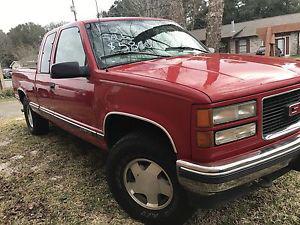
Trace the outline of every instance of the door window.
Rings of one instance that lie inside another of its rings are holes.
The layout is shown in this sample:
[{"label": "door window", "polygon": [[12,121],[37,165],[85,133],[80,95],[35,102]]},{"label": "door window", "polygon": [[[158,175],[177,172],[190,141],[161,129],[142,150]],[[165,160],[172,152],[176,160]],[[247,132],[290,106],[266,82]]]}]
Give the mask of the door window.
[{"label": "door window", "polygon": [[59,40],[57,48],[55,63],[72,62],[78,62],[80,66],[84,66],[86,61],[86,56],[83,47],[80,35],[79,29],[74,27],[75,28],[69,28],[62,31]]},{"label": "door window", "polygon": [[50,60],[52,48],[55,36],[55,33],[51,34],[46,38],[46,39],[43,50],[41,59],[40,72],[40,73],[44,73],[49,74],[50,68]]},{"label": "door window", "polygon": [[285,39],[283,38],[279,38],[281,39],[277,39],[276,42],[277,47],[280,49],[283,54],[285,54]]}]

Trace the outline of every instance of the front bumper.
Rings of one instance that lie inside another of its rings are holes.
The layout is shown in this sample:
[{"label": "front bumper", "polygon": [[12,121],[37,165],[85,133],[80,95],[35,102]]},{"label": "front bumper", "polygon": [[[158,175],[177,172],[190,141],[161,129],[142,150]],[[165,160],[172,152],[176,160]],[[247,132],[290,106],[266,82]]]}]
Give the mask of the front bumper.
[{"label": "front bumper", "polygon": [[293,137],[267,147],[260,149],[249,155],[237,158],[226,163],[210,164],[197,164],[181,160],[176,161],[177,167],[177,172],[179,183],[187,190],[204,195],[209,195],[228,190],[232,188],[240,186],[244,184],[249,183],[287,167],[293,163],[295,166],[295,160],[297,160],[297,166],[300,162],[300,134],[295,137]]}]

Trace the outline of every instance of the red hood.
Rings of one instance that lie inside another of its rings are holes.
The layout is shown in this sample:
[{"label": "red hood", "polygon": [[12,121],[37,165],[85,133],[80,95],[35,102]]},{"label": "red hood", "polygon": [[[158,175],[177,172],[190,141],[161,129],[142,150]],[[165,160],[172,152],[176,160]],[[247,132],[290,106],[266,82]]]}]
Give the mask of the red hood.
[{"label": "red hood", "polygon": [[186,56],[154,60],[120,66],[113,68],[114,71],[150,77],[167,81],[173,83],[181,84],[206,93],[211,99],[214,102],[245,96],[281,87],[299,83],[300,79],[300,62],[277,58],[254,56],[249,56],[222,54],[209,54],[211,55]]}]

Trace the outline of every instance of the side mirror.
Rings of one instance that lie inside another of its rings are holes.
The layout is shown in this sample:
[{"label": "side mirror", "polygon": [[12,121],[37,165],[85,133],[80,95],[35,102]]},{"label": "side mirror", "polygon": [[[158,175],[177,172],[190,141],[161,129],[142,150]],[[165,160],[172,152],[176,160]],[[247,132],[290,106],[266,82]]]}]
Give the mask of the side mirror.
[{"label": "side mirror", "polygon": [[215,49],[213,48],[208,48],[208,49],[211,53],[215,53]]},{"label": "side mirror", "polygon": [[83,77],[87,77],[88,75],[88,69],[86,66],[82,67],[80,67],[78,62],[63,62],[65,63],[61,63],[53,64],[51,68],[51,78],[55,79],[72,78]]}]

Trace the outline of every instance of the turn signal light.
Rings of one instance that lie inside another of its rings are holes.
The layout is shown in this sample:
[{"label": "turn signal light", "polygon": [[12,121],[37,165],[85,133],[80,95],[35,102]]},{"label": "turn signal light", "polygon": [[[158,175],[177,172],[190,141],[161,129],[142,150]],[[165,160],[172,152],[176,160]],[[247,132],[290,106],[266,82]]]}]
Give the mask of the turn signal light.
[{"label": "turn signal light", "polygon": [[209,131],[210,132],[197,132],[197,143],[198,147],[205,148],[207,148],[213,146],[214,140],[213,136],[213,132]]},{"label": "turn signal light", "polygon": [[211,109],[202,109],[197,111],[197,127],[207,128],[212,127],[212,113]]}]

